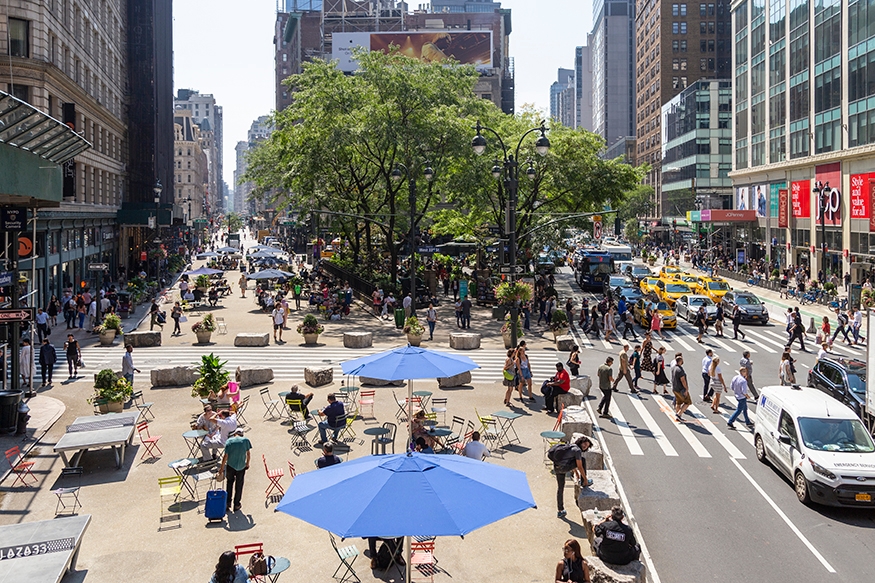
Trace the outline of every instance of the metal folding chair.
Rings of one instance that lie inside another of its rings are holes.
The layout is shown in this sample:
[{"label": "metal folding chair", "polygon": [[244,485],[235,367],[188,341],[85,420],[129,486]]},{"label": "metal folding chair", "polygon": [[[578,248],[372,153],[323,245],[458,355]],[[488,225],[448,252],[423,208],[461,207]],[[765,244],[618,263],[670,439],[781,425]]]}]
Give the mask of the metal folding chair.
[{"label": "metal folding chair", "polygon": [[483,440],[493,442],[498,439],[498,429],[496,419],[491,416],[481,416],[475,407],[475,413],[481,426],[480,432]]},{"label": "metal folding chair", "polygon": [[303,421],[305,420],[307,411],[304,406],[302,400],[298,399],[286,400],[286,403],[290,419],[292,422]]},{"label": "metal folding chair", "polygon": [[[360,579],[355,572],[353,566],[356,559],[359,555],[359,552],[355,545],[351,545],[338,548],[334,535],[329,532],[331,544],[340,561],[340,563],[331,578],[338,580],[341,583],[343,583],[348,580],[360,583]],[[341,573],[341,569],[345,570]]]},{"label": "metal folding chair", "polygon": [[70,514],[75,516],[77,508],[83,507],[78,497],[78,493],[81,487],[81,479],[83,472],[83,468],[78,466],[62,468],[61,472],[60,479],[70,482],[76,477],[76,486],[71,486],[59,487],[52,491],[57,497],[56,512],[56,516],[63,512],[67,511],[69,501]]},{"label": "metal folding chair", "polygon": [[453,416],[450,428],[451,433],[444,442],[447,448],[451,448],[464,437],[465,420],[462,418],[457,416]]},{"label": "metal folding chair", "polygon": [[161,436],[150,436],[148,421],[141,421],[136,426],[137,431],[144,449],[141,459],[145,458],[147,453],[152,458],[156,458],[155,451],[162,455],[163,453],[158,445]]},{"label": "metal folding chair", "polygon": [[33,478],[34,484],[38,483],[38,479],[31,471],[36,462],[24,461],[23,457],[21,454],[19,446],[14,446],[5,452],[5,456],[11,468],[11,470],[15,475],[15,479],[12,484],[13,488],[19,481],[25,487],[30,486],[27,482],[28,477]]},{"label": "metal folding chair", "polygon": [[379,453],[385,454],[387,446],[391,446],[392,453],[395,454],[395,438],[397,430],[397,426],[393,423],[387,422],[382,424],[382,428],[389,430],[389,432],[381,436],[376,436],[372,442],[372,455],[376,455]]},{"label": "metal folding chair", "polygon": [[243,398],[236,410],[236,414],[239,426],[246,426],[247,422],[244,416],[245,411],[247,410],[250,398],[250,394]]},{"label": "metal folding chair", "polygon": [[355,441],[357,434],[352,426],[356,416],[346,416],[344,425],[337,434],[334,441],[342,442],[351,441]]},{"label": "metal folding chair", "polygon": [[282,405],[281,401],[277,399],[272,399],[270,395],[269,388],[266,387],[259,390],[259,392],[262,401],[266,409],[263,418],[270,415],[270,419],[281,419],[284,417]]},{"label": "metal folding chair", "polygon": [[180,521],[181,517],[180,513],[176,512],[168,514],[164,510],[169,511],[168,504],[168,499],[172,498],[172,502],[176,502],[182,490],[182,477],[178,475],[172,477],[158,478],[159,494],[161,509],[160,521],[162,524],[170,520]]},{"label": "metal folding chair", "polygon": [[269,481],[269,484],[265,492],[266,495],[266,499],[270,498],[273,491],[277,490],[280,496],[284,495],[284,490],[282,486],[279,482],[284,476],[284,472],[282,468],[277,468],[272,470],[268,468],[265,455],[263,453],[262,457],[266,475]]},{"label": "metal folding chair", "polygon": [[148,414],[154,421],[155,417],[150,408],[153,406],[154,402],[145,402],[142,390],[136,391],[132,394],[132,399],[135,406],[139,409],[141,418],[146,421]]},{"label": "metal folding chair", "polygon": [[359,396],[358,403],[360,413],[365,408],[370,408],[371,417],[375,418],[374,409],[376,390],[364,390],[359,392]]},{"label": "metal folding chair", "polygon": [[200,501],[199,487],[201,482],[207,482],[207,491],[215,489],[214,485],[216,477],[215,473],[211,471],[202,471],[204,472],[195,473],[190,475],[193,482],[193,496],[196,503],[198,503],[198,513],[200,513],[199,501]]},{"label": "metal folding chair", "polygon": [[463,451],[465,446],[471,441],[473,433],[475,430],[475,426],[472,421],[468,421],[467,427],[465,432],[461,439],[460,439],[452,445],[452,450],[454,453],[461,454]]},{"label": "metal folding chair", "polygon": [[446,420],[447,406],[448,398],[444,397],[436,397],[431,399],[431,412],[435,414],[441,416],[441,423],[445,424]]},{"label": "metal folding chair", "polygon": [[227,334],[227,326],[224,317],[219,316],[214,319],[216,319],[217,329],[220,334]]},{"label": "metal folding chair", "polygon": [[427,580],[433,583],[435,573],[437,572],[436,561],[434,558],[434,550],[435,542],[432,538],[432,540],[420,542],[416,541],[411,541],[411,568],[423,576],[414,578],[411,574],[411,581],[422,581]]},{"label": "metal folding chair", "polygon": [[316,428],[303,421],[292,421],[292,422],[289,432],[292,436],[290,446],[294,450],[299,449],[302,451],[310,451],[312,448],[308,440],[307,436],[309,432],[314,430]]}]

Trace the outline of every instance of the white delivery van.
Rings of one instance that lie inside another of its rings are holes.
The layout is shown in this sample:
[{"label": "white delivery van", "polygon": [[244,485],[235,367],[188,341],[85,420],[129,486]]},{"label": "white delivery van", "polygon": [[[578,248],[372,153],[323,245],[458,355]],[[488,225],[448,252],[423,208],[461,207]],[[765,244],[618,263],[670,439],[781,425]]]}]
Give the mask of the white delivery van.
[{"label": "white delivery van", "polygon": [[754,438],[757,458],[762,462],[770,462],[793,482],[797,498],[804,503],[814,502],[834,506],[875,507],[875,444],[864,425],[852,409],[815,388],[792,386],[772,386],[762,389],[755,416]]}]

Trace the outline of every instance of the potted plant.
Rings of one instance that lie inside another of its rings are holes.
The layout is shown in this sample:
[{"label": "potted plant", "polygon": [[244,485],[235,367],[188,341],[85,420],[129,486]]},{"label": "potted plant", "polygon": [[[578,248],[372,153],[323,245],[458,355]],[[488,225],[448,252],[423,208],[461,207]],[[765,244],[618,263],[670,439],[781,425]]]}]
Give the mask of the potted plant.
[{"label": "potted plant", "polygon": [[651,254],[647,256],[647,262],[649,266],[654,266],[656,260],[656,256]]},{"label": "potted plant", "polygon": [[199,275],[196,279],[195,284],[196,282],[196,288],[202,291],[206,291],[209,286],[209,280],[208,276],[204,275]]},{"label": "potted plant", "polygon": [[868,289],[863,289],[861,292],[861,302],[862,306],[868,309],[875,308],[875,291]]},{"label": "potted plant", "polygon": [[567,334],[569,330],[569,326],[566,314],[562,309],[555,309],[552,313],[550,324],[549,326],[554,336],[554,342],[557,337]]},{"label": "potted plant", "polygon": [[216,322],[214,316],[210,313],[208,313],[198,322],[192,325],[192,331],[196,333],[198,344],[204,344],[209,342],[212,334],[217,328]]},{"label": "potted plant", "polygon": [[405,322],[403,329],[403,332],[407,335],[408,343],[412,346],[420,346],[422,336],[424,332],[424,327],[419,322],[416,316],[410,316]]},{"label": "potted plant", "polygon": [[101,325],[95,327],[95,331],[99,333],[100,344],[104,346],[108,346],[112,344],[116,336],[124,334],[120,316],[113,314],[108,314]]},{"label": "potted plant", "polygon": [[[507,314],[505,317],[505,321],[501,329],[501,332],[504,343],[506,349],[513,348],[512,341],[512,332],[511,315]],[[521,320],[518,315],[516,323],[516,334],[518,339],[524,336]]]},{"label": "potted plant", "polygon": [[526,302],[532,299],[533,295],[533,289],[531,285],[523,282],[501,282],[495,289],[495,297],[498,302],[510,306],[518,302]]},{"label": "potted plant", "polygon": [[217,393],[227,384],[230,379],[230,373],[224,368],[228,361],[220,361],[219,358],[212,354],[201,356],[201,363],[198,369],[199,377],[194,383],[192,391],[192,397],[199,398],[207,398],[211,392]]},{"label": "potted plant", "polygon": [[104,413],[115,412],[115,413],[123,411],[123,404],[130,399],[133,393],[133,388],[130,382],[124,378],[119,378],[113,370],[109,369],[103,369],[96,376],[94,386],[94,394],[87,401],[91,404],[99,403],[99,412]]},{"label": "potted plant", "polygon": [[308,313],[304,318],[301,324],[298,325],[297,332],[304,336],[305,344],[309,345],[313,345],[317,343],[318,337],[324,330],[324,328],[318,321],[314,315]]}]

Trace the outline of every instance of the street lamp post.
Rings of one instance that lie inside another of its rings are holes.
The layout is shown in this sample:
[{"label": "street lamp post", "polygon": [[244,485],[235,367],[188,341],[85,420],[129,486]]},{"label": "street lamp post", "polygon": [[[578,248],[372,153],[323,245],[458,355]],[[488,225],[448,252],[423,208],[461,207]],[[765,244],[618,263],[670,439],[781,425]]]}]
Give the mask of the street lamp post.
[{"label": "street lamp post", "polygon": [[[161,195],[163,188],[160,179],[156,179],[153,189],[155,208],[155,240],[158,240],[160,235],[160,219],[159,219]],[[155,264],[155,281],[159,279],[160,275],[157,258]]]},{"label": "street lamp post", "polygon": [[[415,314],[416,302],[417,296],[416,291],[415,228],[415,221],[417,198],[415,179],[409,168],[405,165],[397,162],[391,174],[393,180],[399,181],[402,177],[402,168],[408,180],[409,196],[409,232],[408,237],[410,248],[410,292],[412,301],[411,306],[411,315]],[[423,176],[430,183],[434,176],[434,171],[428,161],[424,161],[425,166],[423,170]]]},{"label": "street lamp post", "polygon": [[[481,156],[485,151],[487,146],[487,141],[482,134],[483,130],[488,131],[496,137],[502,150],[503,161],[504,186],[508,196],[506,211],[506,236],[508,240],[508,245],[511,283],[515,282],[516,258],[516,212],[519,183],[519,152],[524,139],[531,133],[540,132],[540,136],[535,143],[536,150],[540,156],[545,156],[549,150],[551,144],[546,136],[547,128],[542,120],[540,126],[527,130],[521,137],[513,153],[510,154],[506,145],[498,133],[493,129],[482,125],[479,120],[475,126],[476,134],[471,143],[474,153]],[[511,307],[511,341],[514,347],[517,345],[517,324],[519,316],[519,302],[515,302]],[[497,179],[501,177],[502,169],[497,159],[492,169],[493,176]],[[529,168],[526,173],[529,177],[534,177],[535,171],[530,162]]]},{"label": "street lamp post", "polygon": [[824,183],[820,181],[817,181],[812,191],[818,195],[819,208],[821,223],[821,229],[822,239],[821,243],[822,263],[823,280],[827,275],[827,249],[825,221],[826,221],[826,210],[829,204],[830,189],[829,182]]}]

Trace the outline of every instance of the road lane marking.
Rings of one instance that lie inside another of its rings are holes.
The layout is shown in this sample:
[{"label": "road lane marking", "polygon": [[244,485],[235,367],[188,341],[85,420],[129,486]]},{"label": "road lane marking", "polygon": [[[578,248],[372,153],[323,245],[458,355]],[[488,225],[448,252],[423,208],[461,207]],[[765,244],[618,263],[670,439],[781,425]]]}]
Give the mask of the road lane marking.
[{"label": "road lane marking", "polygon": [[681,435],[689,444],[699,457],[704,458],[711,458],[711,455],[704,446],[685,424],[676,420],[675,412],[670,403],[662,399],[656,399],[660,409],[669,419]]},{"label": "road lane marking", "polygon": [[[735,433],[741,435],[753,448],[754,444],[753,430],[742,423],[741,425],[736,425]],[[731,417],[732,413],[728,413],[721,409],[721,416],[728,424],[728,419]],[[727,395],[726,398],[727,403],[731,403],[731,399],[735,401],[737,409],[737,399],[735,399],[734,395]],[[752,413],[749,406],[748,414],[750,419]],[[736,422],[738,422],[737,418]]]},{"label": "road lane marking", "polygon": [[[651,414],[647,410],[641,397],[637,395],[628,395],[629,399],[657,443],[663,451],[666,456],[674,457],[679,455],[660,428]],[[653,399],[660,399],[654,396]]]},{"label": "road lane marking", "polygon": [[805,536],[801,532],[789,518],[767,494],[748,472],[747,473],[737,460],[730,458],[732,462],[751,484],[761,495],[803,543],[828,572],[832,573],[836,573],[835,569],[831,566],[821,554]]},{"label": "road lane marking", "polygon": [[675,340],[684,348],[689,351],[694,351],[694,348],[682,340],[680,332],[676,330],[671,332],[671,338]]},{"label": "road lane marking", "polygon": [[617,404],[617,399],[615,399],[613,405],[613,413],[619,432],[623,439],[629,451],[630,455],[644,455],[641,447]]},{"label": "road lane marking", "polygon": [[711,420],[704,415],[692,404],[688,409],[692,414],[700,423],[720,444],[728,452],[730,456],[736,459],[746,459],[746,457],[715,425]]},{"label": "road lane marking", "polygon": [[731,347],[727,344],[717,339],[712,335],[707,341],[717,345],[721,347],[728,352],[734,353],[738,351]]},{"label": "road lane marking", "polygon": [[769,343],[779,347],[783,351],[784,347],[786,346],[786,342],[778,342],[764,335],[748,330],[746,333],[758,338],[761,340]]},{"label": "road lane marking", "polygon": [[592,400],[587,399],[585,403],[590,416],[593,421],[593,431],[598,435],[604,459],[613,478],[629,524],[633,529],[636,539],[641,548],[641,558],[645,565],[650,583],[662,583],[660,579],[640,528],[634,515],[632,506],[623,486],[608,447],[607,440],[602,438],[602,431],[599,425],[592,407]]},{"label": "road lane marking", "polygon": [[[752,353],[757,353],[758,351],[748,344],[746,344],[742,341],[731,338],[725,337],[725,341],[734,343],[738,345],[744,351],[749,351]],[[767,348],[768,352],[775,353],[775,351]]]}]

